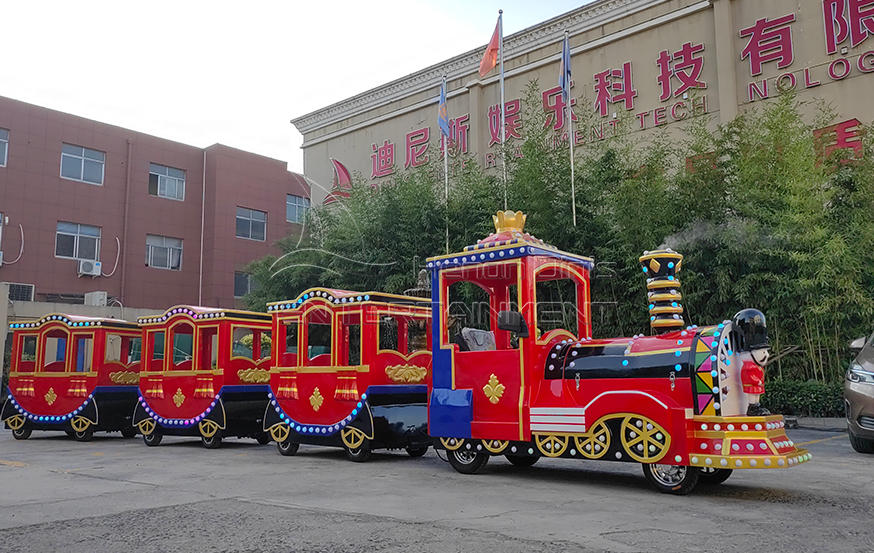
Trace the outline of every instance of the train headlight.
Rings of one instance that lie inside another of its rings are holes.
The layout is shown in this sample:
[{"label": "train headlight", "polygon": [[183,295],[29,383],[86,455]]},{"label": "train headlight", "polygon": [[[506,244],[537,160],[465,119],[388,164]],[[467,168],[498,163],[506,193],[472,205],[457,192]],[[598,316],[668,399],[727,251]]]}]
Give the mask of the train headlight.
[{"label": "train headlight", "polygon": [[850,366],[846,376],[847,380],[856,383],[870,383],[874,384],[874,373],[863,370],[861,366],[853,362]]}]

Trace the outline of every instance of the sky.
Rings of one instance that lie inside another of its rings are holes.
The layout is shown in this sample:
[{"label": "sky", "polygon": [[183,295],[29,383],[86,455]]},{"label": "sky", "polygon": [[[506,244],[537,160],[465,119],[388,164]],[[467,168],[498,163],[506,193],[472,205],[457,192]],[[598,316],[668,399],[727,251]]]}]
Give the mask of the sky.
[{"label": "sky", "polygon": [[0,26],[4,39],[0,95],[199,147],[220,143],[288,162],[289,171],[303,172],[302,139],[290,120],[468,51],[486,46],[494,30],[499,9],[504,9],[504,36],[578,8],[592,0],[414,0],[349,1],[345,0],[227,1],[221,0],[73,1],[5,1]]}]

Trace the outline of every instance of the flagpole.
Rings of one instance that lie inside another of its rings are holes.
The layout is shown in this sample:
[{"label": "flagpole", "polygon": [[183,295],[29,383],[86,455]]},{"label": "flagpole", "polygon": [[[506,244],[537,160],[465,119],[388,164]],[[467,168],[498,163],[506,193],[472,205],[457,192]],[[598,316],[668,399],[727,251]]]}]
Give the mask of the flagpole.
[{"label": "flagpole", "polygon": [[[449,188],[448,169],[449,145],[448,136],[441,133],[444,147],[444,169],[445,191],[445,199],[446,203],[445,210],[445,232],[446,252],[447,256],[450,253],[449,248]],[[442,84],[444,95],[446,94],[446,84],[447,78],[445,74],[443,77]]]},{"label": "flagpole", "polygon": [[[573,223],[575,228],[577,225],[575,195],[574,157],[574,136],[572,115],[571,100],[570,94],[569,94],[566,102],[567,118],[570,130],[569,134],[570,156],[571,180],[572,203]],[[568,41],[569,31],[565,30],[565,43],[569,45]],[[570,88],[570,81],[567,84],[568,93]]]},{"label": "flagpole", "polygon": [[500,68],[500,81],[501,127],[500,132],[502,151],[503,182],[504,196],[504,210],[507,211],[507,185],[506,162],[505,135],[506,137],[505,104],[504,73],[503,38],[502,16],[503,10],[499,10],[499,46]]}]

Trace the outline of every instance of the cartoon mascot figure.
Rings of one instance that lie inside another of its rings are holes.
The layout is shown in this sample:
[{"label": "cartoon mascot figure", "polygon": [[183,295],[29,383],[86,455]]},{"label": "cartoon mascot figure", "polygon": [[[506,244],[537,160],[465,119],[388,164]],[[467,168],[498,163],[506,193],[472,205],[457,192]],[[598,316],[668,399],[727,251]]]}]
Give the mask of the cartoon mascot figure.
[{"label": "cartoon mascot figure", "polygon": [[764,370],[770,354],[765,317],[762,312],[755,309],[745,309],[735,315],[733,323],[739,334],[740,343],[738,349],[743,360],[741,372],[741,378],[744,392],[748,397],[749,403],[746,416],[765,416],[771,413],[760,405],[760,397],[764,392]]}]

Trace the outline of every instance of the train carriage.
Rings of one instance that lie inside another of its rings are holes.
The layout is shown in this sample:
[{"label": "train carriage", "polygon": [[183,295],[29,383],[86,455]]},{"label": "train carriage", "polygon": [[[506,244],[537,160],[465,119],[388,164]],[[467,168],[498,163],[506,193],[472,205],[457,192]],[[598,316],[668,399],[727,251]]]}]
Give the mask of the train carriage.
[{"label": "train carriage", "polygon": [[140,365],[140,330],[137,325],[122,320],[61,314],[48,314],[35,321],[10,324],[13,335],[9,395],[0,413],[0,418],[16,439],[27,439],[33,430],[62,431],[80,441],[89,441],[95,431],[120,431],[126,438],[137,435],[129,417],[136,403],[138,374]]},{"label": "train carriage", "polygon": [[199,436],[203,446],[209,449],[218,448],[225,437],[253,437],[263,444],[269,443],[269,435],[262,431],[261,417],[266,406],[272,345],[270,316],[263,313],[189,306],[177,306],[169,309],[161,316],[140,318],[144,356],[133,420],[148,446],[158,446],[164,435]]},{"label": "train carriage", "polygon": [[269,430],[283,455],[295,455],[300,444],[343,447],[351,461],[365,461],[374,448],[405,449],[413,457],[425,454],[431,441],[427,433],[426,412],[427,392],[431,379],[430,371],[431,311],[428,299],[377,293],[315,288],[302,293],[297,299],[269,304],[268,311],[273,315],[273,331],[278,341],[270,376],[270,403],[264,416],[264,429]]},{"label": "train carriage", "polygon": [[789,467],[809,460],[809,453],[796,447],[785,435],[782,417],[764,412],[747,392],[746,371],[760,371],[768,358],[764,316],[756,310],[744,310],[732,320],[706,327],[684,326],[678,273],[683,257],[669,250],[648,253],[640,259],[646,277],[652,335],[593,340],[590,292],[591,259],[562,252],[523,232],[525,217],[521,212],[499,212],[494,218],[496,232],[460,253],[429,259],[435,329],[433,333],[433,387],[429,400],[429,428],[437,447],[446,449],[451,465],[461,473],[476,473],[492,455],[505,455],[514,465],[532,466],[540,457],[594,459],[642,463],[647,480],[662,493],[685,494],[700,480],[711,484],[726,480],[733,469]]}]

